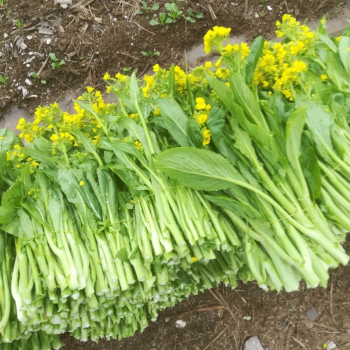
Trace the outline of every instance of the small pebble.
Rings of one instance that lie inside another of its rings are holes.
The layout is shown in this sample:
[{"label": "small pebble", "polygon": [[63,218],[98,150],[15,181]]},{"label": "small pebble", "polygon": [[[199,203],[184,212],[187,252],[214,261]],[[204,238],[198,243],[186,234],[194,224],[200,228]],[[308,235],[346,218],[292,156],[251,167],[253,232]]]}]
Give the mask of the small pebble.
[{"label": "small pebble", "polygon": [[176,327],[179,328],[184,328],[186,326],[186,322],[181,320],[177,320],[176,323]]}]

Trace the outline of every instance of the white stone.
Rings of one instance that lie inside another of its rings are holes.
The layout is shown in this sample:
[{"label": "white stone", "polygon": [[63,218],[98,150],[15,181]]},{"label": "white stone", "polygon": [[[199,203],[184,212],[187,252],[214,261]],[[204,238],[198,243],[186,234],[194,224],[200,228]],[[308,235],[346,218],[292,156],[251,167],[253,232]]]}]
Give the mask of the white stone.
[{"label": "white stone", "polygon": [[331,350],[336,348],[337,347],[335,343],[332,341],[330,342],[329,342],[327,346],[327,350]]},{"label": "white stone", "polygon": [[258,337],[254,336],[247,340],[244,344],[244,350],[264,350],[262,345]]},{"label": "white stone", "polygon": [[181,320],[177,320],[176,323],[176,327],[179,328],[184,328],[186,326],[186,322]]},{"label": "white stone", "polygon": [[272,7],[268,6],[267,5],[267,9],[270,11],[272,11]]},{"label": "white stone", "polygon": [[32,35],[28,35],[26,38],[29,40],[33,39],[32,38]]},{"label": "white stone", "polygon": [[32,85],[32,83],[29,79],[25,79],[25,83],[28,85]]},{"label": "white stone", "polygon": [[4,37],[5,39],[9,37],[10,36],[6,33],[4,33]]}]

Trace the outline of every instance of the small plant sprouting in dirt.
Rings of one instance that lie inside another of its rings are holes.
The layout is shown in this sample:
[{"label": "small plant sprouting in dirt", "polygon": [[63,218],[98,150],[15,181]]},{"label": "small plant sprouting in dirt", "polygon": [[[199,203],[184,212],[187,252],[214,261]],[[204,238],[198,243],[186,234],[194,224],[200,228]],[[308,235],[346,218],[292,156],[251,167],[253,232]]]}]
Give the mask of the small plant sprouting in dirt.
[{"label": "small plant sprouting in dirt", "polygon": [[50,53],[49,56],[53,62],[52,63],[51,65],[53,69],[60,69],[65,63],[66,62],[62,59],[60,62],[59,60],[54,53]]},{"label": "small plant sprouting in dirt", "polygon": [[[31,76],[35,81],[39,80],[40,77],[39,77],[37,73],[33,72],[31,75]],[[40,80],[41,84],[46,84],[46,81],[44,80]]]},{"label": "small plant sprouting in dirt", "polygon": [[136,74],[138,70],[139,69],[132,69],[132,67],[124,67],[123,70],[126,75],[130,75],[131,77],[132,73],[135,73]]},{"label": "small plant sprouting in dirt", "polygon": [[164,6],[168,12],[167,14],[163,12],[159,14],[159,22],[158,19],[152,19],[150,22],[151,25],[165,25],[168,30],[168,24],[171,24],[176,22],[176,20],[182,17],[182,11],[180,11],[175,3],[166,3]]},{"label": "small plant sprouting in dirt", "polygon": [[155,11],[159,9],[159,4],[157,3],[150,7],[145,1],[141,1],[142,5],[142,8],[138,9],[135,13],[137,14],[141,14],[145,13],[149,14],[153,11]]},{"label": "small plant sprouting in dirt", "polygon": [[8,85],[7,84],[8,77],[3,77],[5,76],[0,75],[0,86],[4,85]]},{"label": "small plant sprouting in dirt", "polygon": [[142,51],[142,55],[148,57],[152,57],[161,55],[160,54],[160,52],[158,51]]},{"label": "small plant sprouting in dirt", "polygon": [[14,23],[17,28],[21,28],[22,27],[22,23],[20,19],[16,19],[14,22]]},{"label": "small plant sprouting in dirt", "polygon": [[175,23],[177,19],[181,18],[183,13],[183,12],[179,10],[177,5],[174,3],[167,3],[164,5],[168,13],[168,17],[170,17],[173,21],[173,23]]},{"label": "small plant sprouting in dirt", "polygon": [[196,23],[196,19],[200,19],[205,17],[204,16],[202,12],[195,13],[190,9],[188,9],[187,12],[188,12],[188,16],[183,15],[185,19],[192,23]]}]

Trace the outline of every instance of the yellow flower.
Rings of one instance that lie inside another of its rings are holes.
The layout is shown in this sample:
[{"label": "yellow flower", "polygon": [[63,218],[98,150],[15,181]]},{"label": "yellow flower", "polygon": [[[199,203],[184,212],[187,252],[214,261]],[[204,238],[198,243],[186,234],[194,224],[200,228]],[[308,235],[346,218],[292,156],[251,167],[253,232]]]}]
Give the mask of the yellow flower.
[{"label": "yellow flower", "polygon": [[29,134],[24,134],[24,138],[26,142],[27,141],[29,143],[33,141],[34,139],[33,135]]},{"label": "yellow flower", "polygon": [[199,97],[197,98],[196,99],[196,109],[201,110],[205,109],[206,108],[206,104],[204,98]]},{"label": "yellow flower", "polygon": [[22,166],[20,165],[16,165],[16,168],[20,168]]},{"label": "yellow flower", "polygon": [[202,132],[204,139],[203,141],[203,145],[206,145],[210,143],[211,135],[210,129],[209,131],[207,128],[204,128],[202,131]]},{"label": "yellow flower", "polygon": [[197,118],[199,124],[203,124],[207,121],[208,117],[208,115],[206,114],[200,114]]},{"label": "yellow flower", "polygon": [[19,137],[22,138],[24,137],[24,133],[20,133]]},{"label": "yellow flower", "polygon": [[325,18],[321,19],[320,23],[323,24],[325,24],[326,20],[324,19]]},{"label": "yellow flower", "polygon": [[157,106],[154,113],[155,115],[159,115],[160,114],[160,110]]},{"label": "yellow flower", "polygon": [[96,128],[92,128],[92,130],[95,134],[97,131],[97,129]]},{"label": "yellow flower", "polygon": [[20,145],[16,144],[15,146],[14,144],[14,149],[20,150],[18,149],[20,149]]},{"label": "yellow flower", "polygon": [[340,41],[342,37],[343,36],[338,36],[336,39],[339,43]]},{"label": "yellow flower", "polygon": [[111,86],[108,86],[106,89],[107,94],[108,93],[111,93],[112,89]]},{"label": "yellow flower", "polygon": [[79,184],[79,186],[83,186],[84,185],[84,181],[80,181]]},{"label": "yellow flower", "polygon": [[55,134],[53,134],[50,138],[51,141],[58,141],[59,140],[59,136]]},{"label": "yellow flower", "polygon": [[213,107],[209,104],[207,104],[205,109],[208,111]]},{"label": "yellow flower", "polygon": [[21,153],[20,156],[21,157],[23,158],[25,155],[24,153]]},{"label": "yellow flower", "polygon": [[87,89],[87,90],[90,94],[94,89],[93,87],[88,86]]},{"label": "yellow flower", "polygon": [[321,76],[321,80],[324,81],[328,79],[328,76],[326,74],[322,74]]},{"label": "yellow flower", "polygon": [[220,78],[224,79],[229,75],[230,71],[226,68],[218,68],[216,72],[216,75]]},{"label": "yellow flower", "polygon": [[213,63],[209,61],[205,63],[205,69],[207,69],[211,68],[212,64]]},{"label": "yellow flower", "polygon": [[56,150],[52,150],[52,155],[55,155],[56,154]]},{"label": "yellow flower", "polygon": [[38,165],[39,164],[35,161],[33,161],[31,165],[36,168]]},{"label": "yellow flower", "polygon": [[191,258],[192,262],[197,262],[198,260],[198,258],[197,257],[193,257]]},{"label": "yellow flower", "polygon": [[53,129],[53,125],[51,124],[47,126],[47,130],[49,130]]},{"label": "yellow flower", "polygon": [[11,156],[9,152],[6,152],[7,160],[7,161],[11,160]]},{"label": "yellow flower", "polygon": [[161,69],[160,68],[159,64],[155,64],[153,67],[153,72],[157,72]]},{"label": "yellow flower", "polygon": [[224,41],[228,36],[232,28],[228,28],[215,26],[213,29],[208,31],[204,37],[204,49],[207,54],[209,54],[215,46],[220,49],[220,44],[222,48],[222,41]]},{"label": "yellow flower", "polygon": [[106,72],[103,78],[105,80],[110,80],[111,78],[109,74],[109,73]]},{"label": "yellow flower", "polygon": [[30,174],[33,174],[34,172],[34,170],[32,168],[30,171]]},{"label": "yellow flower", "polygon": [[5,137],[0,137],[0,140],[3,140],[4,138]]},{"label": "yellow flower", "polygon": [[135,141],[134,143],[135,147],[139,150],[142,150],[142,145],[139,141]]}]

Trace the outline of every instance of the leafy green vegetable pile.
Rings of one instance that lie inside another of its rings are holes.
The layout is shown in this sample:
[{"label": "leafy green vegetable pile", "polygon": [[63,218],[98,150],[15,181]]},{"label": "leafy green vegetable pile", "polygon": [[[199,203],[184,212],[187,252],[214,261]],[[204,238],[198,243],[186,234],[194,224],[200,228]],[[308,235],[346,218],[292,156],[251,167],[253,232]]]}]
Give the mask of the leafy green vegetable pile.
[{"label": "leafy green vegetable pile", "polygon": [[328,36],[324,18],[315,33],[286,14],[278,26],[277,36],[286,36],[281,43],[266,42],[261,36],[250,45],[223,45],[231,30],[217,26],[204,37],[205,51],[215,49],[221,54],[213,68],[210,61],[188,73],[176,65],[167,70],[154,66],[154,74],[139,82],[134,74],[130,77],[118,73],[114,79],[106,72],[107,91],[118,95],[118,104],[105,104],[100,93],[91,87],[75,102],[76,114],[71,115],[60,110],[57,104],[36,109],[34,123],[19,120],[20,137],[6,129],[0,130],[0,264],[0,349],[48,349],[61,347],[57,335],[67,331],[81,341],[128,337],[145,328],[149,319],[156,320],[158,311],[222,282],[235,287],[238,279],[257,282],[264,289],[295,291],[303,279],[308,287],[327,286],[329,268],[348,263],[349,259],[341,244],[350,228],[350,38],[346,36],[335,38]]}]

